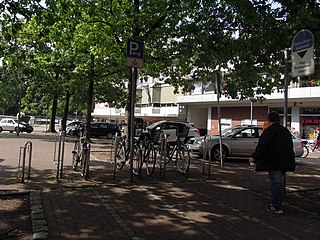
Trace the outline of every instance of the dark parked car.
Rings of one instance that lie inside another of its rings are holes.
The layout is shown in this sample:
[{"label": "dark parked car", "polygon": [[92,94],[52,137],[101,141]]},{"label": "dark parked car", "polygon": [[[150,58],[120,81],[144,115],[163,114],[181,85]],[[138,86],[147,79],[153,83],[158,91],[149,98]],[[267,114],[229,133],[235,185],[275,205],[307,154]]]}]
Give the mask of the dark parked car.
[{"label": "dark parked car", "polygon": [[93,122],[92,124],[91,122],[90,135],[91,136],[97,136],[95,137],[101,136],[105,136],[110,139],[117,133],[120,133],[121,131],[120,127],[116,124],[111,122]]},{"label": "dark parked car", "polygon": [[32,126],[25,122],[20,122],[19,124],[19,128],[20,132],[25,132],[29,133],[33,132],[34,128]]}]

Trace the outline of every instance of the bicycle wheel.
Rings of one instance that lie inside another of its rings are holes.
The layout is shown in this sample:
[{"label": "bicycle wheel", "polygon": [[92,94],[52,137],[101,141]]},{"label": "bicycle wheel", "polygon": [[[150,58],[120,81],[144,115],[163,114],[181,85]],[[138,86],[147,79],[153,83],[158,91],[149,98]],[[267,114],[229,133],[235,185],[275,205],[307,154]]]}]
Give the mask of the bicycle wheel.
[{"label": "bicycle wheel", "polygon": [[166,158],[168,153],[167,144],[167,136],[163,133],[161,133],[159,137],[156,153],[156,163],[157,167],[159,167],[160,171],[160,175],[162,170],[164,167],[165,169],[166,162]]},{"label": "bicycle wheel", "polygon": [[304,152],[302,156],[300,157],[302,158],[306,158],[309,154],[309,150],[307,146],[304,146],[303,148]]},{"label": "bicycle wheel", "polygon": [[73,170],[76,170],[79,162],[80,162],[80,148],[81,146],[79,141],[76,141],[74,145],[74,150],[72,152],[72,166]]},{"label": "bicycle wheel", "polygon": [[125,164],[126,160],[126,151],[124,145],[119,145],[118,149],[117,147],[116,157],[115,159],[116,163],[115,163],[118,170],[121,170]]},{"label": "bicycle wheel", "polygon": [[152,176],[155,168],[156,158],[156,152],[152,145],[150,146],[145,156],[144,161],[146,165],[146,172],[148,176]]},{"label": "bicycle wheel", "polygon": [[165,164],[165,160],[166,154],[165,148],[164,148],[160,145],[158,145],[156,150],[155,153],[155,163],[157,167],[161,170],[163,169],[161,168],[163,168]]},{"label": "bicycle wheel", "polygon": [[190,164],[190,152],[189,150],[184,147],[186,146],[181,146],[179,150],[178,148],[178,155],[176,161],[177,168],[180,172],[184,173],[188,172]]},{"label": "bicycle wheel", "polygon": [[142,150],[136,146],[135,146],[133,150],[133,166],[132,170],[135,175],[140,175],[142,166]]}]

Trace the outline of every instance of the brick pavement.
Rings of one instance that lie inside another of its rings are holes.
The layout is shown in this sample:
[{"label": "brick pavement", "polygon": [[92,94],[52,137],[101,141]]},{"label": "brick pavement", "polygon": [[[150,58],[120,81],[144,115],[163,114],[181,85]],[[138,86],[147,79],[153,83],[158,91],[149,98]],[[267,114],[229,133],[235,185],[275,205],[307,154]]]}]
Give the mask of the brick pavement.
[{"label": "brick pavement", "polygon": [[[286,212],[285,216],[277,216],[264,210],[270,199],[269,184],[265,173],[257,173],[244,161],[227,161],[222,169],[218,163],[214,163],[210,178],[202,174],[202,164],[195,160],[192,161],[189,177],[178,173],[173,165],[169,166],[165,177],[159,176],[158,171],[150,178],[143,174],[142,179],[134,178],[134,182],[130,183],[130,176],[128,166],[116,173],[116,180],[113,179],[113,166],[108,157],[105,145],[94,143],[92,151],[92,172],[90,181],[83,180],[78,172],[72,171],[70,154],[72,147],[72,142],[67,142],[66,146],[64,178],[56,182],[56,166],[53,161],[54,136],[41,134],[40,137],[35,133],[34,135],[22,135],[18,137],[0,135],[0,157],[1,161],[0,189],[21,190],[28,190],[37,189],[41,191],[42,201],[46,216],[48,227],[49,239],[190,239],[320,239],[320,234],[318,230],[320,224],[319,179],[320,175],[319,171],[320,167],[311,160],[318,160],[318,153],[313,154],[310,159],[297,159],[297,172],[287,174]],[[28,139],[33,142],[33,160],[31,179],[23,184],[17,183],[15,178],[19,147]]]}]

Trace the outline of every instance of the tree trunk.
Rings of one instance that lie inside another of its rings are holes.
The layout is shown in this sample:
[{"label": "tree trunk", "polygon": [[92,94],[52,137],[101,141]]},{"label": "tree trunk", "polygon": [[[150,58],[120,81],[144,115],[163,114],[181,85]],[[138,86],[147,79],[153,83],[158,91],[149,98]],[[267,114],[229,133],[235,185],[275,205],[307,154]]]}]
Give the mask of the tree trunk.
[{"label": "tree trunk", "polygon": [[51,116],[50,121],[49,132],[54,133],[58,132],[55,129],[55,123],[56,113],[58,100],[57,95],[55,95],[53,100],[52,107]]},{"label": "tree trunk", "polygon": [[69,106],[70,94],[68,90],[67,89],[66,94],[65,101],[64,112],[61,124],[61,129],[64,131],[66,131],[67,119],[69,111]]},{"label": "tree trunk", "polygon": [[92,119],[91,112],[92,112],[93,100],[94,82],[94,77],[95,73],[94,70],[95,59],[93,55],[91,55],[90,75],[89,78],[88,94],[87,107],[87,115],[86,119],[87,127],[87,138],[90,139],[90,127]]}]

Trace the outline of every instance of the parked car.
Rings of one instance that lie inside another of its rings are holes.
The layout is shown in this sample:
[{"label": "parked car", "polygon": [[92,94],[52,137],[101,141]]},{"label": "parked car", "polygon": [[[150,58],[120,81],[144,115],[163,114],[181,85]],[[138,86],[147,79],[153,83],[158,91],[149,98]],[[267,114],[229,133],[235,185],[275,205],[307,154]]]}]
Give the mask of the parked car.
[{"label": "parked car", "polygon": [[[237,126],[230,128],[226,129],[221,132],[222,140],[222,151],[223,159],[226,159],[228,157],[244,157],[249,158],[253,152],[254,152],[260,136],[263,130],[263,126]],[[190,139],[187,144],[192,153],[198,154],[201,157],[209,158],[209,152],[211,155],[211,160],[220,160],[219,134],[212,136],[208,136]],[[295,155],[297,157],[301,157],[303,153],[303,141],[292,134],[293,143]]]},{"label": "parked car", "polygon": [[19,124],[19,128],[20,132],[23,132],[32,133],[34,129],[31,125],[25,122],[20,122]]},{"label": "parked car", "polygon": [[181,135],[179,136],[187,141],[187,140],[191,138],[194,137],[199,137],[200,135],[200,131],[195,126],[193,123],[186,122],[170,121],[160,121],[152,124],[145,129],[152,134],[154,134],[156,130],[160,130],[165,132],[168,136],[168,141],[171,142],[175,142],[177,138],[177,133]]},{"label": "parked car", "polygon": [[[115,123],[111,122],[93,122],[91,123],[90,132],[90,136],[94,137],[105,136],[110,139],[117,133],[121,131],[120,127]],[[80,127],[85,127],[85,124],[81,121],[74,121],[67,124],[66,129],[66,134],[72,136],[76,136],[78,131]]]},{"label": "parked car", "polygon": [[18,126],[18,123],[12,118],[3,118],[0,122],[0,132],[5,131],[9,131],[10,133],[17,132],[19,126],[19,132],[25,132],[29,133],[33,132],[33,127],[27,123],[23,122],[20,122]]},{"label": "parked car", "polygon": [[75,121],[68,123],[66,127],[66,135],[75,136],[77,131],[78,128],[79,130],[79,127],[84,126],[84,123],[81,121]]},{"label": "parked car", "polygon": [[120,133],[121,131],[120,127],[115,123],[111,122],[93,122],[92,124],[91,122],[90,135],[91,136],[97,136],[95,137],[101,136],[105,136],[109,139],[113,138],[113,137],[116,133]]}]

